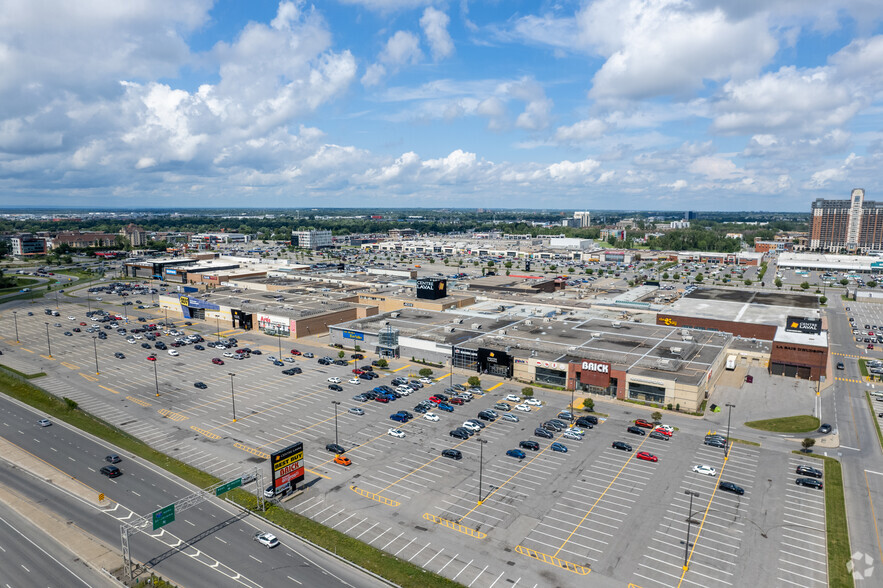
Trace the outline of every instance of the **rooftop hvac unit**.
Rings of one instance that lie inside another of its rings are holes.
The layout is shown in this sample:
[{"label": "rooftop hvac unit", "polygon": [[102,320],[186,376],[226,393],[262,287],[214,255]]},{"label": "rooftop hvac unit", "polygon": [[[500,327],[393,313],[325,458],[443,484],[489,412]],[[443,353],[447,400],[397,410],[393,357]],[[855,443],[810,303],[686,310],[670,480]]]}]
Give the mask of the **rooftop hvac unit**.
[{"label": "rooftop hvac unit", "polygon": [[529,320],[525,320],[525,325],[529,326],[533,325],[533,321],[528,319]]},{"label": "rooftop hvac unit", "polygon": [[459,324],[463,324],[464,320],[464,319],[461,318],[457,320],[458,325]]},{"label": "rooftop hvac unit", "polygon": [[690,342],[694,340],[694,337],[691,335],[686,335],[682,337],[685,342]]},{"label": "rooftop hvac unit", "polygon": [[681,329],[680,334],[685,337],[689,335],[690,333],[691,332],[687,329]]},{"label": "rooftop hvac unit", "polygon": [[482,325],[479,323],[473,323],[470,327],[474,330],[480,330]]},{"label": "rooftop hvac unit", "polygon": [[451,333],[455,332],[455,328],[451,326],[447,326],[449,327],[445,327],[445,332]]},{"label": "rooftop hvac unit", "polygon": [[552,322],[552,319],[548,317],[544,317],[543,322],[548,323]]},{"label": "rooftop hvac unit", "polygon": [[401,313],[396,312],[392,312],[390,315],[391,318],[399,318],[400,314]]},{"label": "rooftop hvac unit", "polygon": [[576,352],[578,348],[576,347],[570,346],[572,347],[568,347],[568,352],[572,352],[570,353]]},{"label": "rooftop hvac unit", "polygon": [[499,333],[501,335],[506,335],[506,330],[504,329],[502,330],[500,330]]},{"label": "rooftop hvac unit", "polygon": [[601,337],[601,333],[599,332],[592,332],[591,335],[592,338],[599,338]]},{"label": "rooftop hvac unit", "polygon": [[612,327],[615,328],[620,328],[622,325],[621,321],[613,321],[612,323]]},{"label": "rooftop hvac unit", "polygon": [[683,352],[683,348],[679,347],[670,347],[670,352],[674,355],[678,356],[682,354]]},{"label": "rooftop hvac unit", "polygon": [[388,321],[383,321],[383,323],[385,326],[389,326],[390,325],[390,321],[386,320]]}]

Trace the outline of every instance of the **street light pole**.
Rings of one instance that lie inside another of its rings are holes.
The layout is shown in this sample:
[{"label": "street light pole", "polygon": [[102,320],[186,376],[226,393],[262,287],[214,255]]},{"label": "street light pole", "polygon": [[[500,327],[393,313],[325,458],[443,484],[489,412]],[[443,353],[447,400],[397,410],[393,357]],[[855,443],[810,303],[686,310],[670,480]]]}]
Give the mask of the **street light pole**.
[{"label": "street light pole", "polygon": [[45,323],[46,327],[46,332],[47,340],[48,354],[49,358],[52,358],[51,349],[51,345],[49,333],[49,323],[47,322]]},{"label": "street light pole", "polygon": [[478,505],[482,504],[482,490],[483,468],[483,447],[487,442],[487,440],[478,438],[480,446],[480,467],[479,474],[478,497]]},{"label": "street light pole", "polygon": [[337,408],[341,403],[338,401],[331,401],[334,406],[335,429],[335,444],[339,444],[338,435],[338,427],[337,412]]},{"label": "street light pole", "polygon": [[60,308],[59,307],[58,294],[58,290],[55,291],[56,305],[56,309]]},{"label": "street light pole", "polygon": [[685,572],[688,568],[688,557],[690,541],[690,537],[692,517],[693,512],[692,507],[694,497],[699,497],[699,493],[691,490],[684,490],[684,493],[690,496],[690,503],[688,517],[687,537],[685,545],[684,565],[682,566]]},{"label": "street light pole", "polygon": [[235,409],[235,400],[234,387],[233,378],[235,375],[235,373],[229,373],[231,380],[231,395],[233,415],[233,422],[236,422]]},{"label": "street light pole", "polygon": [[91,314],[91,300],[89,290],[89,288],[87,288],[87,305],[89,314]]},{"label": "street light pole", "polygon": [[725,461],[728,459],[729,449],[731,445],[730,438],[730,425],[732,408],[736,405],[728,402],[724,405],[729,408],[728,409],[727,439],[725,445]]},{"label": "street light pole", "polygon": [[219,317],[220,316],[216,316],[216,332],[218,341],[219,343],[221,339],[220,336]]},{"label": "street light pole", "polygon": [[96,375],[99,375],[98,357],[97,354],[97,336],[92,336],[94,353],[95,357]]},{"label": "street light pole", "polygon": [[157,398],[159,396],[158,381],[157,365],[158,359],[154,358],[154,361],[152,362],[154,366],[155,380],[156,390],[156,394]]},{"label": "street light pole", "polygon": [[19,334],[17,324],[17,311],[13,311],[15,328],[16,336],[16,343],[20,343],[19,336]]}]

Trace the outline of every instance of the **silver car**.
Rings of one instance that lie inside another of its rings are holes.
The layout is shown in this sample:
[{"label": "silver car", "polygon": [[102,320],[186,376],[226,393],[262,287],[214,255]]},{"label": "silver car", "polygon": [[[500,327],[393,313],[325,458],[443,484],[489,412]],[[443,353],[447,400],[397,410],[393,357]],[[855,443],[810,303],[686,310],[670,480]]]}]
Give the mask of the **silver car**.
[{"label": "silver car", "polygon": [[352,407],[349,409],[349,413],[357,415],[361,415],[360,416],[365,414],[365,412],[362,408],[356,407]]},{"label": "silver car", "polygon": [[502,420],[514,422],[519,422],[519,419],[517,415],[510,413],[506,413],[502,416]]}]

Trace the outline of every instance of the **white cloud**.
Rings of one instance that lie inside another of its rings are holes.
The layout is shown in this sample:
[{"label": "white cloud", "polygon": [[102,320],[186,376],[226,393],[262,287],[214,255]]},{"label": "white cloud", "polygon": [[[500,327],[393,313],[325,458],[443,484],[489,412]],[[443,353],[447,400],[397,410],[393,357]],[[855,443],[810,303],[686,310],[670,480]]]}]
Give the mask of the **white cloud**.
[{"label": "white cloud", "polygon": [[671,188],[672,190],[679,191],[685,189],[688,185],[687,180],[679,179],[669,184],[663,184],[663,187]]},{"label": "white cloud", "polygon": [[596,119],[587,119],[578,122],[570,126],[562,126],[557,129],[554,137],[556,142],[569,143],[580,143],[600,138],[607,129],[607,125],[603,121]]},{"label": "white cloud", "polygon": [[397,31],[393,36],[389,38],[385,47],[380,56],[380,60],[385,63],[397,66],[408,64],[418,64],[422,59],[423,55],[419,45],[419,40],[415,34],[405,31]]},{"label": "white cloud", "polygon": [[548,166],[548,174],[553,180],[573,183],[574,182],[587,182],[591,181],[590,174],[600,167],[600,162],[592,159],[587,159],[577,162],[573,162],[566,160]]},{"label": "white cloud", "polygon": [[825,187],[834,182],[842,183],[848,179],[851,170],[861,159],[855,153],[851,153],[843,162],[841,165],[835,168],[830,168],[818,171],[812,174],[810,181],[805,186],[810,189],[816,189]]},{"label": "white cloud", "polygon": [[764,15],[757,15],[737,21],[732,20],[719,8],[699,9],[692,3],[681,0],[659,0],[652,2],[640,0],[600,0],[587,6],[576,15],[583,41],[607,60],[594,75],[590,96],[598,99],[643,98],[661,95],[683,96],[703,86],[704,80],[744,79],[758,72],[776,53],[777,43],[770,33]]},{"label": "white cloud", "polygon": [[726,158],[718,155],[712,156],[701,156],[694,160],[688,167],[689,172],[702,175],[711,180],[732,180],[743,176],[744,172],[738,168],[734,162]]},{"label": "white cloud", "polygon": [[434,60],[438,61],[450,56],[454,51],[454,46],[453,41],[447,29],[450,20],[447,14],[441,11],[428,6],[420,20],[420,24],[429,43]]},{"label": "white cloud", "polygon": [[382,64],[374,63],[369,66],[360,81],[365,87],[369,87],[377,85],[383,80],[386,75],[386,69]]},{"label": "white cloud", "polygon": [[503,130],[506,126],[506,109],[505,104],[499,97],[493,96],[480,102],[476,109],[476,113],[480,115],[488,118],[488,129],[496,131]]},{"label": "white cloud", "polygon": [[548,99],[542,86],[534,80],[526,77],[514,82],[501,85],[498,92],[526,102],[525,109],[516,119],[516,126],[523,129],[532,131],[541,130],[547,127],[550,123],[553,102]]}]

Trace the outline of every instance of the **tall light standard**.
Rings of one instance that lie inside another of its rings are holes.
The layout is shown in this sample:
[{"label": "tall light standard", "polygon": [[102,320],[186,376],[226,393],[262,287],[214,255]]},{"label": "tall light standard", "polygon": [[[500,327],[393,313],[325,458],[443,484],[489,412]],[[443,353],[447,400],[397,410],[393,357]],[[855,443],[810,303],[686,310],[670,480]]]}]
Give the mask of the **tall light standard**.
[{"label": "tall light standard", "polygon": [[58,290],[55,291],[56,305],[56,309],[60,308],[59,307],[58,292]]},{"label": "tall light standard", "polygon": [[282,361],[281,344],[281,340],[282,336],[281,333],[277,333],[278,353],[278,354],[279,361]]},{"label": "tall light standard", "polygon": [[88,313],[91,314],[91,300],[90,295],[89,288],[87,288],[87,303]]},{"label": "tall light standard", "polygon": [[155,382],[156,390],[156,394],[157,398],[159,396],[158,381],[158,374],[157,369],[158,358],[157,360],[156,356],[152,362],[154,366]]},{"label": "tall light standard", "polygon": [[97,354],[97,336],[92,336],[93,341],[93,345],[95,360],[96,371],[96,375],[99,375],[98,357]]},{"label": "tall light standard", "polygon": [[335,429],[335,444],[338,444],[338,429],[337,412],[337,408],[341,403],[338,401],[331,401],[334,406]]},{"label": "tall light standard", "polygon": [[235,400],[234,387],[233,378],[236,374],[231,372],[229,373],[231,381],[231,396],[232,402],[233,418],[233,422],[236,422],[235,409]]},{"label": "tall light standard", "polygon": [[49,323],[45,321],[46,329],[47,342],[48,352],[48,357],[52,359],[51,349],[51,345],[49,333]]},{"label": "tall light standard", "polygon": [[690,503],[688,517],[687,537],[685,545],[685,552],[683,569],[686,571],[688,567],[688,558],[690,541],[690,537],[692,518],[693,510],[692,512],[693,497],[699,498],[699,493],[691,490],[684,490],[684,493],[690,496]]},{"label": "tall light standard", "polygon": [[483,467],[483,448],[487,441],[486,439],[477,438],[480,445],[480,467],[479,474],[478,497],[478,505],[482,504],[482,489]]},{"label": "tall light standard", "polygon": [[732,408],[735,408],[736,405],[728,402],[724,405],[728,408],[728,418],[727,433],[727,437],[725,445],[725,462],[728,458],[729,449],[731,445],[730,438],[730,425]]},{"label": "tall light standard", "polygon": [[221,339],[220,336],[219,317],[220,316],[216,316],[216,332],[218,341],[219,343]]},{"label": "tall light standard", "polygon": [[16,343],[20,343],[19,336],[19,334],[17,324],[17,311],[13,311],[14,320],[16,336]]}]

